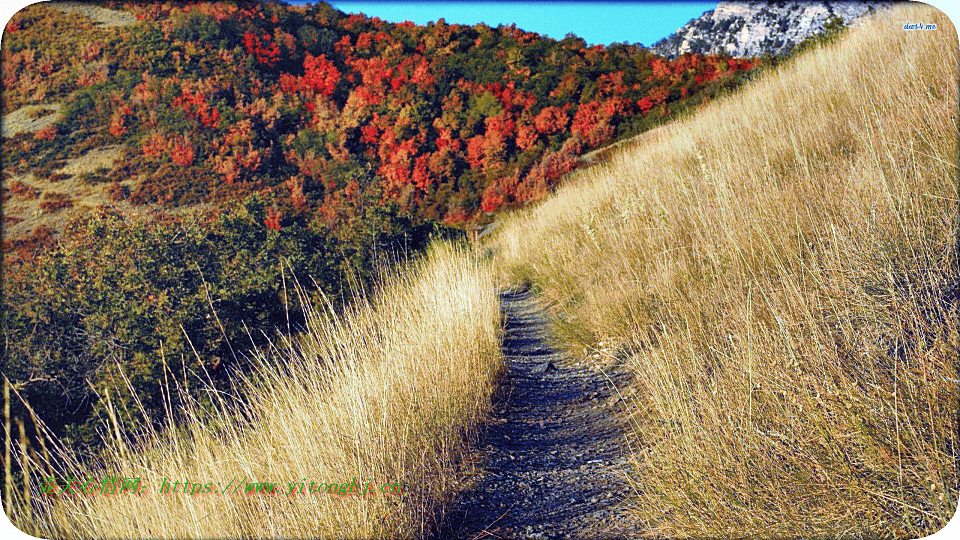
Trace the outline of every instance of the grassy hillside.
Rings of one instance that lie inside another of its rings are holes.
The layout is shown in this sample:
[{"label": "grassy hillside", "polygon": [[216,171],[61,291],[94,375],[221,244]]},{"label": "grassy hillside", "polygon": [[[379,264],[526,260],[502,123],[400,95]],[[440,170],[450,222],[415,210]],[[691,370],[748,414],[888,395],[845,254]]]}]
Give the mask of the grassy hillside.
[{"label": "grassy hillside", "polygon": [[[126,405],[130,396],[103,358],[115,358],[133,373],[134,389],[153,388],[163,379],[160,347],[188,372],[210,367],[219,384],[226,368],[246,368],[242,353],[278,327],[298,329],[285,310],[284,279],[296,274],[339,303],[370,285],[378,258],[422,250],[432,235],[456,236],[501,212],[545,196],[564,174],[581,163],[579,154],[653,127],[748,79],[758,60],[688,55],[670,62],[637,45],[589,46],[574,35],[558,41],[510,26],[394,23],[340,12],[327,4],[292,6],[279,2],[176,2],[83,4],[37,3],[18,12],[4,28],[2,55],[3,266],[3,357],[12,383],[18,385],[50,428],[80,444],[93,445],[102,407],[94,394],[108,389]],[[144,400],[146,411],[157,418],[159,398]],[[15,403],[14,417],[26,412]]]},{"label": "grassy hillside", "polygon": [[[624,414],[633,426],[636,498],[631,504],[639,527],[650,534],[673,537],[788,536],[924,536],[942,527],[955,512],[957,497],[958,318],[957,35],[949,20],[931,7],[904,7],[845,32],[836,44],[811,50],[733,95],[713,103],[689,118],[661,129],[657,137],[611,157],[606,164],[578,173],[549,200],[506,219],[493,242],[508,279],[529,278],[554,302],[571,347],[628,363],[636,373]],[[934,21],[938,31],[904,32],[904,21]]]},{"label": "grassy hillside", "polygon": [[[123,425],[112,407],[107,414],[108,454],[92,465],[74,450],[49,441],[50,448],[34,448],[27,462],[18,446],[12,450],[22,469],[32,472],[31,492],[16,494],[13,522],[26,531],[44,537],[112,537],[208,538],[213,537],[357,538],[418,537],[433,524],[440,504],[451,498],[470,463],[468,455],[475,427],[487,409],[494,380],[500,365],[500,316],[490,268],[458,248],[443,244],[434,246],[426,257],[393,277],[377,296],[338,317],[325,310],[308,312],[308,331],[296,341],[277,343],[259,357],[257,376],[237,381],[237,394],[206,391],[213,404],[203,405],[176,389],[195,383],[171,369],[163,397],[178,428],[157,433],[149,425]],[[102,481],[111,477],[140,477],[144,495],[52,496],[39,493],[44,477]],[[359,483],[399,483],[403,494],[369,496],[289,493],[288,482],[347,483],[356,478]],[[280,495],[216,494],[244,477],[247,482],[279,482]],[[158,493],[163,477],[169,482],[221,483],[198,495]],[[29,498],[42,511],[39,515],[29,513]],[[135,440],[120,437],[120,432],[138,434]]]},{"label": "grassy hillside", "polygon": [[[257,357],[259,369],[227,391],[178,389],[197,382],[163,364],[162,402],[179,410],[174,428],[154,432],[152,422],[125,426],[127,415],[104,393],[106,452],[93,464],[51,438],[40,448],[12,445],[16,469],[28,472],[31,491],[5,491],[14,501],[14,521],[28,531],[47,536],[120,537],[415,537],[424,535],[470,476],[472,439],[487,410],[502,360],[496,286],[528,279],[553,305],[569,350],[629,366],[634,378],[621,392],[633,455],[635,498],[628,502],[639,535],[676,537],[918,537],[938,530],[954,513],[957,501],[957,435],[960,274],[958,270],[958,185],[957,34],[949,21],[930,7],[904,6],[844,33],[835,43],[809,51],[701,111],[607,155],[601,164],[579,172],[545,202],[505,217],[488,243],[490,261],[444,243],[387,279],[381,293],[350,308],[306,312],[307,331],[297,340],[276,342]],[[237,477],[270,482],[400,482],[403,496],[157,495],[160,479],[226,483]],[[151,491],[143,496],[50,497],[39,495],[39,482],[49,474],[66,478],[141,477]],[[936,32],[903,32],[903,22],[935,21]],[[275,243],[287,226],[263,236]],[[263,209],[251,220],[262,229]]]}]

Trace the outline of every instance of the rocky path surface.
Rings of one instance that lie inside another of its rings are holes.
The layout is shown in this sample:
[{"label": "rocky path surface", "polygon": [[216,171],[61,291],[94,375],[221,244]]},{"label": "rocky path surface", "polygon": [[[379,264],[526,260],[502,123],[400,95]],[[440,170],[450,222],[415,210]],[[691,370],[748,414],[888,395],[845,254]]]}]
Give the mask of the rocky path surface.
[{"label": "rocky path surface", "polygon": [[626,371],[615,367],[602,369],[582,359],[565,358],[550,346],[550,327],[530,291],[514,291],[500,295],[505,321],[504,353],[507,371],[494,398],[494,421],[488,428],[481,450],[486,460],[479,481],[448,511],[437,538],[475,539],[490,538],[621,538],[636,534],[636,528],[623,515],[620,506],[631,491],[626,481],[627,449],[613,412],[619,398],[614,386],[625,383]]}]

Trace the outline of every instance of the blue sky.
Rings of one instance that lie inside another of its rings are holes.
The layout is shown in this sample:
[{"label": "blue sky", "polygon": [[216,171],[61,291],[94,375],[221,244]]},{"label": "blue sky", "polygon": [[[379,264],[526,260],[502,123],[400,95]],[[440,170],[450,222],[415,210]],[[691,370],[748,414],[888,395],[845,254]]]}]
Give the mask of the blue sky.
[{"label": "blue sky", "polygon": [[[334,1],[330,4],[346,13],[361,13],[391,22],[409,20],[421,25],[443,17],[447,23],[472,24],[483,22],[493,27],[514,23],[520,28],[561,40],[569,31],[581,37],[591,44],[608,44],[616,42],[641,43],[648,46],[673,33],[688,21],[715,7],[717,3],[691,2],[459,2],[444,1],[422,2],[396,1]],[[308,2],[294,1],[299,4]]]}]

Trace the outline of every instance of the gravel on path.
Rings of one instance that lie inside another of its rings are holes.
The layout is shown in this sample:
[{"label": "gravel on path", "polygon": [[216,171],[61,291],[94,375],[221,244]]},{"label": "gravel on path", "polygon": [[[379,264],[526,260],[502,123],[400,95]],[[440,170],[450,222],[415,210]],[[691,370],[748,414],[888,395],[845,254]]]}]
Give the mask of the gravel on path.
[{"label": "gravel on path", "polygon": [[494,419],[488,427],[479,451],[484,455],[484,467],[479,479],[446,512],[436,538],[476,539],[489,538],[621,538],[639,535],[635,523],[631,523],[621,508],[632,492],[627,479],[629,453],[615,410],[620,399],[616,388],[627,382],[627,371],[615,365],[603,370],[584,361],[566,358],[550,345],[551,331],[546,315],[529,290],[503,292],[500,299],[505,321],[505,334],[502,347],[506,362],[505,374],[494,397]]}]

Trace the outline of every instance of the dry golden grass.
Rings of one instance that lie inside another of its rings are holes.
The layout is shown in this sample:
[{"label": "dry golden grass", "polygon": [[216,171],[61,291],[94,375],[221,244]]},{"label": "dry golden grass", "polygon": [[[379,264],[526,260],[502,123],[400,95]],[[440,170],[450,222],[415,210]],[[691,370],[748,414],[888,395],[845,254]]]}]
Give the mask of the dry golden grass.
[{"label": "dry golden grass", "polygon": [[[143,432],[141,446],[111,441],[108,455],[96,470],[79,465],[71,449],[53,447],[50,451],[75,464],[55,476],[102,479],[108,476],[140,477],[147,487],[142,496],[127,495],[52,498],[39,495],[35,479],[32,493],[16,496],[14,522],[26,531],[48,537],[271,538],[407,538],[420,536],[434,521],[438,507],[454,493],[468,463],[463,460],[473,429],[487,410],[494,380],[500,367],[500,312],[490,269],[462,249],[440,243],[424,259],[397,273],[376,297],[337,317],[324,310],[309,314],[309,329],[298,340],[277,345],[255,376],[241,383],[247,405],[217,398],[211,410],[187,402],[178,430],[159,434]],[[279,482],[285,494],[288,482],[380,482],[402,482],[403,496],[263,495],[159,494],[160,480],[223,483],[244,477],[252,481]],[[42,514],[30,516],[26,496],[42,506]],[[36,472],[42,459],[34,453],[28,468]],[[113,430],[141,429],[136,426],[113,426]]]},{"label": "dry golden grass", "polygon": [[[31,173],[13,175],[4,181],[6,187],[18,183],[40,191],[40,197],[31,197],[5,190],[2,208],[5,217],[14,218],[11,223],[4,223],[4,240],[15,240],[27,238],[37,227],[44,226],[56,231],[64,229],[70,221],[87,214],[93,209],[102,206],[112,207],[133,213],[142,212],[143,208],[126,201],[112,200],[109,194],[112,184],[105,182],[89,182],[82,178],[87,175],[112,168],[115,161],[120,158],[119,146],[110,146],[92,149],[78,158],[67,159],[62,167],[52,170],[50,176],[41,176]],[[68,194],[73,206],[51,212],[41,207],[42,199],[55,194]],[[133,190],[140,178],[123,180],[122,184]]]},{"label": "dry golden grass", "polygon": [[[658,140],[614,155],[609,163],[581,172],[547,202],[506,219],[492,241],[507,278],[530,277],[556,305],[571,346],[590,347],[600,340],[615,342],[634,369],[636,394],[625,412],[633,426],[636,497],[631,510],[645,534],[670,537],[823,536],[910,537],[933,533],[953,516],[957,500],[958,320],[958,184],[957,35],[950,21],[934,8],[904,5],[848,31],[837,43],[809,52],[689,118],[664,128]],[[904,21],[936,22],[937,31],[904,32]]]},{"label": "dry golden grass", "polygon": [[[941,528],[954,513],[957,496],[958,322],[957,35],[947,18],[929,7],[912,6],[865,23],[831,46],[813,51],[685,120],[660,129],[659,136],[579,175],[548,202],[506,219],[491,241],[504,277],[530,277],[555,304],[572,348],[610,341],[635,369],[634,392],[624,413],[633,427],[636,497],[630,508],[644,534],[675,537],[784,536],[921,536]],[[499,314],[491,269],[453,248],[439,245],[425,261],[397,276],[381,295],[340,318],[317,312],[304,339],[278,348],[244,389],[249,400],[239,411],[227,403],[204,412],[189,406],[178,433],[143,434],[144,448],[115,443],[102,466],[109,475],[143,477],[154,493],[132,496],[41,499],[41,515],[28,516],[27,494],[12,493],[20,526],[42,535],[98,537],[414,537],[424,532],[440,503],[456,491],[468,429],[484,414],[499,365]],[[155,494],[158,478],[222,482],[237,476],[266,481],[373,479],[404,482],[403,498],[286,497]],[[903,32],[904,21],[935,21],[938,31]],[[70,449],[51,449],[69,458]]]}]

